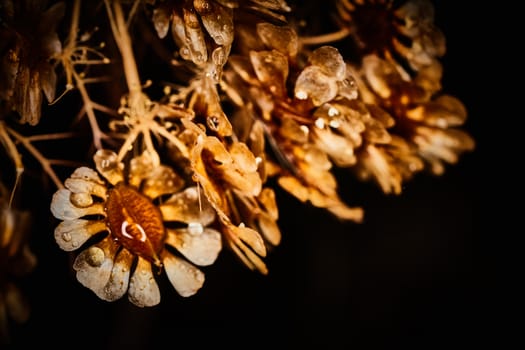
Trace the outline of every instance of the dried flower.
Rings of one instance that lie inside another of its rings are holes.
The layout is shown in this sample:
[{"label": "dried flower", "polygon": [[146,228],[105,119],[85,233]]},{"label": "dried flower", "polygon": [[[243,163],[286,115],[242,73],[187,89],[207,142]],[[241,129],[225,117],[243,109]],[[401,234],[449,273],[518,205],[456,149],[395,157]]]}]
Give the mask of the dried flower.
[{"label": "dried flower", "polygon": [[29,246],[29,238],[31,223],[31,215],[29,211],[16,209],[9,206],[8,201],[7,192],[1,183],[0,185],[0,344],[5,344],[9,342],[10,337],[9,326],[10,322],[21,323],[26,322],[30,316],[30,304],[25,295],[18,285],[18,280],[28,275],[34,268],[36,264],[36,258]]},{"label": "dried flower", "polygon": [[163,268],[169,280],[180,295],[186,297],[195,294],[204,284],[204,273],[196,266],[207,266],[215,261],[222,246],[220,233],[209,226],[215,219],[215,212],[205,198],[201,198],[196,187],[187,185],[170,167],[155,164],[154,160],[146,153],[132,159],[126,170],[123,163],[116,162],[117,154],[106,150],[99,150],[94,157],[97,169],[107,183],[92,169],[85,167],[77,168],[65,182],[65,189],[58,190],[53,197],[51,208],[53,215],[62,221],[55,230],[55,238],[60,247],[67,251],[81,250],[74,262],[78,280],[102,299],[112,301],[119,299],[127,292],[130,301],[140,307],[157,305],[160,301],[160,293],[153,268]]},{"label": "dried flower", "polygon": [[375,54],[384,59],[398,62],[399,68],[417,71],[424,67],[432,64],[438,58],[445,54],[445,38],[443,34],[434,24],[434,8],[430,0],[411,0],[397,4],[391,0],[368,0],[364,1],[346,0],[338,0],[336,3],[339,16],[339,23],[343,28],[347,27],[362,56],[370,54]]},{"label": "dried flower", "polygon": [[[331,171],[333,163],[346,167],[355,162],[353,150],[356,135],[363,131],[363,126],[348,124],[345,114],[328,104],[336,103],[346,104],[357,97],[356,90],[351,77],[347,75],[345,62],[336,48],[327,46],[318,48],[308,55],[305,66],[299,67],[294,64],[297,60],[298,40],[296,32],[289,27],[263,23],[255,25],[255,30],[249,27],[240,28],[243,38],[247,38],[249,43],[258,41],[248,39],[255,34],[266,47],[248,51],[248,55],[231,55],[224,80],[229,84],[227,92],[236,93],[230,97],[241,110],[245,110],[241,115],[255,116],[266,126],[265,130],[275,152],[273,161],[278,169],[271,172],[278,177],[278,184],[303,202],[309,201],[315,206],[325,208],[341,218],[360,221],[362,217],[362,209],[348,207],[337,195],[337,182]],[[320,117],[321,110],[329,110],[326,120]],[[344,134],[353,134],[354,140]]]},{"label": "dried flower", "polygon": [[0,71],[0,101],[19,114],[21,123],[37,124],[41,119],[42,97],[42,91],[48,102],[52,102],[55,97],[56,82],[57,78],[51,61],[61,50],[61,43],[56,32],[57,27],[65,12],[65,3],[59,1],[46,9],[47,1],[15,1],[7,0],[2,3],[0,15],[5,22],[0,31],[2,42],[0,49],[0,56],[2,64]]}]

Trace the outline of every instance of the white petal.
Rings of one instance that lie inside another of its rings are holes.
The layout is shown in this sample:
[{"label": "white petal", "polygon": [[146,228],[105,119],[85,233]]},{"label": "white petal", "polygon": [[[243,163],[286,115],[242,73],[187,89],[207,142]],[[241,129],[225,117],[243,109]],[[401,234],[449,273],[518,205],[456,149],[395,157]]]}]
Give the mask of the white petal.
[{"label": "white petal", "polygon": [[70,178],[73,179],[82,179],[86,181],[96,182],[97,183],[102,185],[105,183],[104,182],[100,177],[96,171],[90,168],[86,167],[79,167],[71,174]]},{"label": "white petal", "polygon": [[110,249],[104,249],[103,245],[91,247],[81,252],[75,260],[73,267],[77,272],[76,275],[77,279],[81,284],[90,289],[101,299],[106,300],[106,295],[104,292],[104,288],[109,281],[113,265],[114,250]]},{"label": "white petal", "polygon": [[133,255],[126,249],[122,249],[118,254],[115,259],[110,278],[103,291],[105,296],[103,300],[114,301],[120,299],[126,292],[128,288],[131,265],[133,261]]},{"label": "white petal", "polygon": [[137,266],[130,280],[128,296],[130,301],[137,306],[142,307],[157,305],[160,301],[160,291],[156,281],[155,280],[151,268],[151,263],[144,259],[139,257]]},{"label": "white petal", "polygon": [[184,297],[188,297],[194,295],[202,286],[204,282],[204,273],[192,264],[181,258],[179,258],[168,253],[165,253],[163,257],[164,266],[169,280],[179,294]]},{"label": "white petal", "polygon": [[54,235],[56,241],[60,248],[66,251],[72,251],[78,248],[83,244],[91,237],[97,233],[107,230],[104,221],[96,221],[80,219],[76,219],[74,220],[67,220],[62,222],[55,228]]},{"label": "white petal", "polygon": [[65,187],[74,193],[89,193],[101,198],[105,198],[106,196],[107,190],[105,186],[93,181],[80,179],[69,178],[65,180]]},{"label": "white petal", "polygon": [[201,266],[207,266],[213,264],[222,248],[221,234],[216,230],[207,228],[201,234],[195,235],[191,234],[188,229],[168,230],[167,240],[166,243],[173,246],[189,260],[195,264]]},{"label": "white petal", "polygon": [[77,207],[72,204],[70,199],[71,191],[64,189],[60,189],[52,196],[51,209],[52,214],[58,219],[65,220],[71,220],[79,218],[88,215],[95,215],[97,214],[104,215],[104,209],[102,203],[97,203],[91,206],[85,208],[81,208]]}]

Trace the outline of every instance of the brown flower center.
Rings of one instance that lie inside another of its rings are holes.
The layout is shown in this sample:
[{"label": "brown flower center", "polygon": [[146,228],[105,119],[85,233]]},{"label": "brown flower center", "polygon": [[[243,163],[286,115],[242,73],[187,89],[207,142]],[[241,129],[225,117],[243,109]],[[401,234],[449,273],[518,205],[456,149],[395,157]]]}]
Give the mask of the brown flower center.
[{"label": "brown flower center", "polygon": [[110,190],[105,209],[107,213],[107,225],[114,239],[120,243],[131,252],[155,264],[160,266],[161,262],[158,256],[163,246],[165,235],[165,231],[160,210],[152,203],[150,199],[133,188],[120,182],[114,188]]}]

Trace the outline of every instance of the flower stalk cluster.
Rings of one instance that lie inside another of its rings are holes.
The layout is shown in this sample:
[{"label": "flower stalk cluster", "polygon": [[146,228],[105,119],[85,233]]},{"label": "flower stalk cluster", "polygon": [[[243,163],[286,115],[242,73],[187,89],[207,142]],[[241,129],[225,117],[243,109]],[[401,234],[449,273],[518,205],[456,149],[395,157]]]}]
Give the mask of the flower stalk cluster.
[{"label": "flower stalk cluster", "polygon": [[[193,296],[204,284],[206,267],[213,264],[225,248],[237,256],[246,267],[267,275],[266,256],[282,242],[278,220],[287,210],[279,207],[275,190],[279,188],[306,204],[326,210],[339,219],[362,222],[364,209],[348,205],[349,199],[341,197],[335,169],[342,169],[361,181],[374,181],[385,194],[401,194],[404,183],[419,173],[443,174],[447,165],[456,163],[463,153],[474,149],[474,139],[462,129],[468,114],[460,99],[443,92],[441,58],[445,53],[445,37],[434,24],[432,2],[424,0],[408,0],[399,5],[387,0],[334,0],[324,4],[323,11],[330,10],[332,24],[315,33],[294,10],[301,2],[278,0],[166,0],[41,2],[4,0],[0,6],[0,36],[6,39],[0,48],[0,132],[5,158],[0,174],[3,188],[1,200],[0,263],[27,253],[18,242],[24,241],[27,229],[10,224],[11,217],[18,214],[14,198],[26,165],[25,153],[36,161],[41,172],[53,181],[50,208],[56,223],[53,236],[60,248],[73,254],[76,279],[103,300],[113,301],[125,296],[138,307],[155,306],[162,300],[157,280],[166,276],[181,297]],[[53,142],[80,139],[86,144],[85,151],[74,159],[56,161],[44,154]],[[0,299],[10,287],[6,266],[0,266]],[[63,125],[68,123],[75,132],[57,128],[56,132],[37,134],[39,125]],[[68,103],[78,109],[69,116],[54,115],[54,109]],[[28,13],[39,21],[20,22]],[[6,314],[1,307],[0,318],[5,321]]]}]

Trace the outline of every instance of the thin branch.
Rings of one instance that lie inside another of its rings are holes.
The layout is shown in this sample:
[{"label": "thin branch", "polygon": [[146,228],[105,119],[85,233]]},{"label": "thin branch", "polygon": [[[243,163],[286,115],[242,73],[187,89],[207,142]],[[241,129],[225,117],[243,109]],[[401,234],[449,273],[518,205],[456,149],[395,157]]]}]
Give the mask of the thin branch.
[{"label": "thin branch", "polygon": [[345,27],[338,31],[331,33],[326,34],[307,37],[300,37],[301,44],[306,45],[318,45],[338,41],[343,39],[351,34],[351,30]]},{"label": "thin branch", "polygon": [[7,127],[6,128],[7,132],[11,135],[24,146],[41,165],[44,170],[55,184],[59,190],[65,187],[64,186],[61,181],[53,170],[51,165],[47,158],[42,155],[38,149],[33,146],[31,142],[27,138],[13,130]]}]

